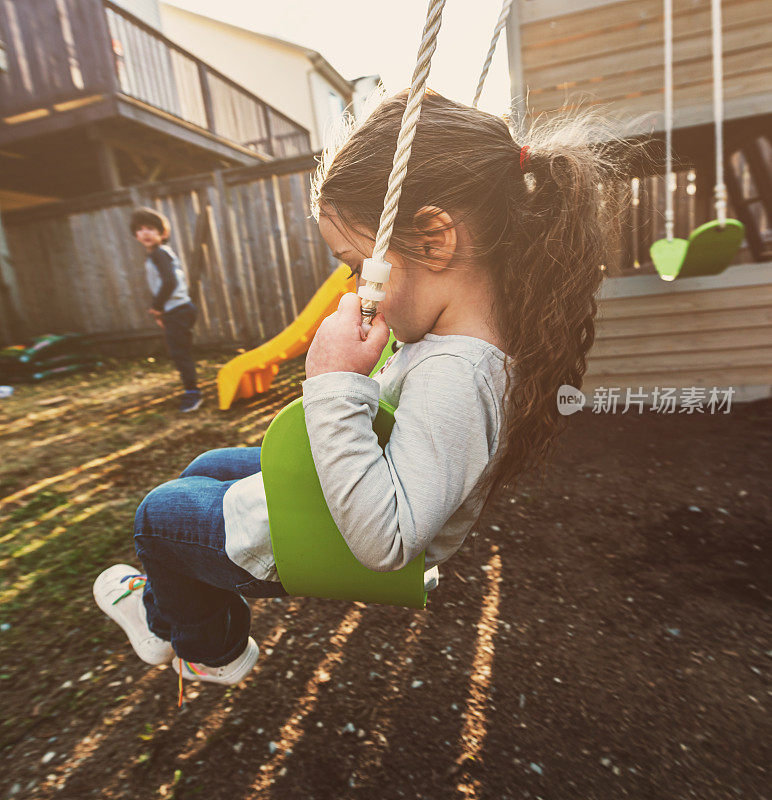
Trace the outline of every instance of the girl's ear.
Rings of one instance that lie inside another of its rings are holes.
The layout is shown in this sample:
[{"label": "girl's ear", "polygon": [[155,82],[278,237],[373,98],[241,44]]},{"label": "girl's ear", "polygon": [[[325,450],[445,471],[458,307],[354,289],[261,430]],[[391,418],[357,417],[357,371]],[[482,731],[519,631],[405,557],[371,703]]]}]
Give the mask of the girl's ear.
[{"label": "girl's ear", "polygon": [[421,252],[417,260],[432,271],[439,271],[445,269],[455,255],[457,244],[457,232],[455,224],[451,216],[444,210],[435,206],[423,206],[416,212],[413,221],[418,240],[418,246]]}]

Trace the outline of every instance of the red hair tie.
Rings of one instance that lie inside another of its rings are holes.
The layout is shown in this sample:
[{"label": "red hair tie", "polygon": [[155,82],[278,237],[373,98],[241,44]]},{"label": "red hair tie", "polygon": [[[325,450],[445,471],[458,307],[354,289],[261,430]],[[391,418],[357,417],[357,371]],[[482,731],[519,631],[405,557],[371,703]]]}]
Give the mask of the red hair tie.
[{"label": "red hair tie", "polygon": [[528,145],[521,147],[520,152],[519,161],[521,172],[526,173],[526,165],[529,158],[529,154],[528,153],[529,149]]}]

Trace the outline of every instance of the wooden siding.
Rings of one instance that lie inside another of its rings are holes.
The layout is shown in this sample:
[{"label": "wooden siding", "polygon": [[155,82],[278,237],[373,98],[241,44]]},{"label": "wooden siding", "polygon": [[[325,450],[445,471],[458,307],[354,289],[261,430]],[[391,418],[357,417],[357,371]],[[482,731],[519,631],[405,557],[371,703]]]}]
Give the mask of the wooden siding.
[{"label": "wooden siding", "polygon": [[66,114],[86,103],[99,102],[105,95],[128,99],[163,117],[216,135],[220,139],[263,157],[287,157],[311,152],[308,131],[250,92],[162,35],[159,31],[108,0],[3,0],[0,4],[0,32],[7,36],[8,72],[0,72],[0,136],[7,141],[22,139],[30,132],[24,126],[48,117],[53,129],[68,126]]},{"label": "wooden siding", "polygon": [[116,192],[44,208],[7,213],[3,219],[11,257],[5,280],[9,292],[0,296],[0,316],[15,323],[0,327],[3,343],[48,332],[80,332],[115,340],[159,337],[160,333],[147,314],[150,298],[145,280],[143,251],[126,228],[132,208],[139,202],[156,207],[169,217],[172,231],[171,246],[178,253],[201,312],[195,332],[199,343],[233,342],[253,347],[286,327],[336,265],[309,216],[309,177],[315,161],[307,157],[286,161]]},{"label": "wooden siding", "polygon": [[17,1],[0,4],[0,30],[6,39],[8,71],[0,75],[0,115],[11,118],[62,102],[111,91],[114,81],[110,50],[106,38],[101,8],[98,0],[65,0],[60,4],[45,0],[28,0],[23,4]]},{"label": "wooden siding", "polygon": [[[607,110],[629,120],[645,114],[649,130],[654,116],[655,127],[661,127],[664,81],[662,0],[624,0],[547,18],[532,18],[539,14],[525,14],[521,28],[523,73],[530,106],[536,113],[574,105],[580,97],[587,103],[603,103]],[[729,118],[736,108],[751,114],[755,105],[749,100],[758,99],[757,113],[769,113],[772,94],[772,4],[767,0],[723,0],[724,92]],[[676,124],[693,124],[710,120],[712,92],[710,0],[674,0],[674,96]],[[529,0],[524,8],[536,12],[545,0]]]},{"label": "wooden siding", "polygon": [[596,342],[592,350],[583,390],[589,398],[599,386],[650,390],[656,387],[733,387],[745,390],[768,390],[772,385],[772,263],[733,267],[721,275],[710,278],[689,279],[677,284],[664,284],[653,276],[610,279],[606,282],[600,300]]}]

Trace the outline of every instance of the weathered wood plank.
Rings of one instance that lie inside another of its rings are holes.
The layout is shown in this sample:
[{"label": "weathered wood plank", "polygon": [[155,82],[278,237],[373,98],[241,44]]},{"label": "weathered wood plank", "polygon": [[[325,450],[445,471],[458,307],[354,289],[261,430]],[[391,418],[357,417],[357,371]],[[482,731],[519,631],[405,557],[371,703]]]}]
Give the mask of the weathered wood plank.
[{"label": "weathered wood plank", "polygon": [[662,352],[646,354],[627,354],[619,356],[590,356],[593,373],[597,375],[612,375],[626,373],[643,374],[666,370],[686,370],[698,368],[724,369],[749,366],[772,365],[772,345],[718,350],[706,352],[697,350],[689,352]]},{"label": "weathered wood plank", "polygon": [[[628,76],[653,73],[659,76],[659,84],[663,82],[663,47],[661,39],[646,45],[637,39],[633,42],[621,43],[619,49],[609,53],[595,47],[594,40],[590,50],[580,59],[575,62],[565,62],[529,70],[525,78],[533,93],[568,84],[580,90],[588,83],[600,83],[596,90],[601,93],[605,84],[614,76]],[[674,80],[683,82],[685,75],[710,73],[711,45],[711,31],[708,26],[703,32],[690,30],[674,43]],[[768,48],[772,37],[772,10],[767,5],[767,16],[754,20],[754,24],[726,29],[723,36],[723,48],[726,56],[756,48]]]},{"label": "weathered wood plank", "polygon": [[251,342],[265,340],[265,330],[260,305],[260,294],[258,286],[257,273],[259,266],[259,255],[256,249],[256,235],[252,220],[254,212],[250,205],[247,186],[238,185],[230,188],[231,194],[235,207],[234,222],[237,227],[236,235],[239,251],[241,270],[244,274],[246,311],[247,315],[247,328]]},{"label": "weathered wood plank", "polygon": [[[663,28],[661,0],[634,0],[601,9],[595,9],[533,24],[522,25],[524,67],[527,73],[561,63],[580,62],[592,55],[634,51],[638,48],[655,44],[662,48]],[[678,0],[674,5],[674,41],[676,49],[680,49],[682,38],[711,32],[710,2],[701,0],[696,4],[691,0]],[[769,17],[769,0],[734,0],[723,4],[723,31],[729,32],[737,28],[752,28]]]},{"label": "weathered wood plank", "polygon": [[209,193],[210,202],[214,219],[210,228],[211,241],[216,254],[215,270],[219,268],[218,278],[222,283],[221,287],[226,313],[226,318],[231,338],[237,341],[244,340],[244,310],[242,292],[237,276],[235,255],[229,222],[229,197],[220,172],[214,172],[213,177],[213,186]]},{"label": "weathered wood plank", "polygon": [[714,310],[757,308],[767,308],[772,306],[772,286],[767,284],[760,285],[677,293],[662,295],[646,295],[638,297],[611,298],[603,301],[600,307],[599,315],[604,321],[616,318],[643,317],[654,315],[666,315]]},{"label": "weathered wood plank", "polygon": [[27,315],[23,309],[21,291],[12,263],[10,251],[2,222],[0,220],[0,312],[1,318],[0,341],[10,342],[19,340],[27,335],[27,329],[29,324]]},{"label": "weathered wood plank", "polygon": [[710,358],[710,352],[731,349],[741,351],[747,348],[762,347],[772,342],[772,324],[763,327],[743,328],[714,331],[682,332],[677,335],[665,330],[658,334],[639,336],[608,337],[597,340],[592,350],[592,359],[627,358],[640,355],[659,354],[666,360],[671,354],[684,353],[699,354],[699,358]]},{"label": "weathered wood plank", "polygon": [[661,334],[665,332],[669,335],[703,331],[734,330],[772,325],[772,306],[754,307],[744,306],[740,308],[699,311],[690,313],[664,315],[654,314],[645,316],[606,318],[599,318],[596,322],[596,342],[609,338],[635,337]]},{"label": "weathered wood plank", "polygon": [[243,345],[255,340],[254,334],[255,330],[250,292],[250,284],[243,252],[243,246],[238,225],[239,211],[240,207],[237,188],[226,187],[220,173],[218,188],[224,200],[223,205],[223,222],[230,255],[233,292],[235,301],[238,305],[239,329],[239,340]]},{"label": "weathered wood plank", "polygon": [[[553,109],[565,106],[567,101],[586,94],[592,102],[607,102],[625,100],[625,110],[632,107],[629,100],[647,96],[651,104],[655,103],[654,97],[662,95],[664,78],[661,64],[654,64],[626,74],[614,73],[583,82],[576,81],[570,78],[562,85],[539,88],[529,85],[529,99],[536,108]],[[729,98],[763,89],[772,73],[772,49],[765,43],[744,50],[726,54],[724,58],[724,82],[725,96]],[[684,102],[694,104],[712,95],[712,80],[709,60],[694,60],[674,65],[674,102]],[[749,76],[759,79],[748,81]]]},{"label": "weathered wood plank", "polygon": [[[270,198],[266,191],[266,181],[260,180],[248,185],[247,189],[252,209],[250,223],[254,228],[254,243],[262,255],[256,275],[256,281],[261,314],[265,327],[267,336],[273,336],[286,326],[286,308],[284,288],[281,281],[279,260],[274,233],[273,217],[271,211]],[[260,256],[255,251],[252,256],[256,263]],[[272,303],[270,298],[275,298],[276,302]]]},{"label": "weathered wood plank", "polygon": [[218,202],[217,191],[211,186],[207,193],[211,243],[211,268],[208,274],[208,290],[212,296],[217,298],[217,321],[219,326],[221,339],[225,341],[238,341],[238,331],[234,318],[227,274],[227,267],[225,262],[216,209]]},{"label": "weathered wood plank", "polygon": [[272,277],[275,293],[282,299],[279,308],[280,314],[278,326],[275,333],[287,326],[293,317],[290,310],[291,304],[286,284],[286,277],[275,195],[275,189],[271,180],[264,180],[257,183],[260,196],[263,213],[260,219],[264,226],[268,237],[271,256]]},{"label": "weathered wood plank", "polygon": [[265,181],[261,180],[244,186],[245,194],[245,207],[249,209],[247,216],[247,224],[250,231],[251,259],[253,264],[258,306],[265,337],[273,336],[285,326],[285,305],[283,301],[283,290],[279,277],[278,259],[268,211],[265,190]]},{"label": "weathered wood plank", "polygon": [[[111,304],[103,298],[101,304],[98,301],[96,288],[99,267],[94,264],[93,245],[93,234],[94,228],[93,215],[75,215],[69,218],[69,222],[73,245],[71,269],[71,279],[76,297],[76,304],[74,310],[86,324],[92,324],[97,330],[103,326],[102,310]],[[103,231],[104,236],[109,232]]]},{"label": "weathered wood plank", "polygon": [[285,206],[281,194],[281,188],[278,176],[273,176],[271,180],[272,196],[280,251],[283,265],[282,278],[286,285],[289,304],[291,309],[292,317],[296,317],[299,310],[295,287],[294,277],[292,273],[292,260],[287,232],[287,222],[285,216]]},{"label": "weathered wood plank", "polygon": [[40,293],[30,290],[29,282],[35,280],[39,270],[37,266],[41,259],[37,256],[39,249],[39,241],[36,237],[28,241],[30,227],[24,224],[17,226],[5,223],[6,240],[9,256],[5,263],[10,273],[8,282],[16,286],[17,307],[25,322],[24,335],[30,336],[39,329],[38,301]]},{"label": "weathered wood plank", "polygon": [[619,373],[612,376],[595,374],[591,365],[581,389],[590,400],[596,388],[601,387],[631,388],[636,391],[639,386],[649,391],[656,387],[662,388],[667,387],[683,388],[688,387],[760,387],[772,385],[772,365],[713,369],[708,367],[687,369],[663,370],[643,375],[636,373]]}]

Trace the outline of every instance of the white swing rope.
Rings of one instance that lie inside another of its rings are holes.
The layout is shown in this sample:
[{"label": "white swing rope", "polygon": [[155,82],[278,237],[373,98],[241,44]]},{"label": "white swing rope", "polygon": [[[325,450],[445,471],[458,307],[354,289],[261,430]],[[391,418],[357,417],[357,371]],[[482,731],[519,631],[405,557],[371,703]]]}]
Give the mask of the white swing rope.
[{"label": "white swing rope", "polygon": [[472,107],[477,108],[479,101],[481,97],[485,81],[490,68],[499,37],[507,21],[513,1],[514,0],[504,0],[500,14],[494,30],[488,51],[481,72],[472,104]]},{"label": "white swing rope", "polygon": [[425,24],[405,110],[403,115],[382,212],[376,237],[372,258],[364,260],[362,271],[364,282],[359,288],[358,293],[361,299],[363,330],[368,331],[370,322],[377,312],[377,303],[385,298],[384,284],[388,279],[391,265],[384,259],[390,243],[402,188],[405,177],[430,69],[432,56],[436,48],[442,13],[446,0],[430,0]]},{"label": "white swing rope", "polygon": [[673,9],[672,0],[664,0],[664,59],[665,63],[664,112],[665,135],[666,139],[665,152],[666,163],[665,176],[665,229],[667,242],[672,242],[674,238],[674,226],[675,222],[674,205],[674,178],[672,160],[673,104]]},{"label": "white swing rope", "polygon": [[727,191],[724,179],[723,150],[723,79],[722,56],[722,27],[721,0],[712,0],[711,10],[712,20],[713,94],[715,137],[715,177],[716,181],[714,191],[716,214],[721,228],[725,227],[727,216]]}]

